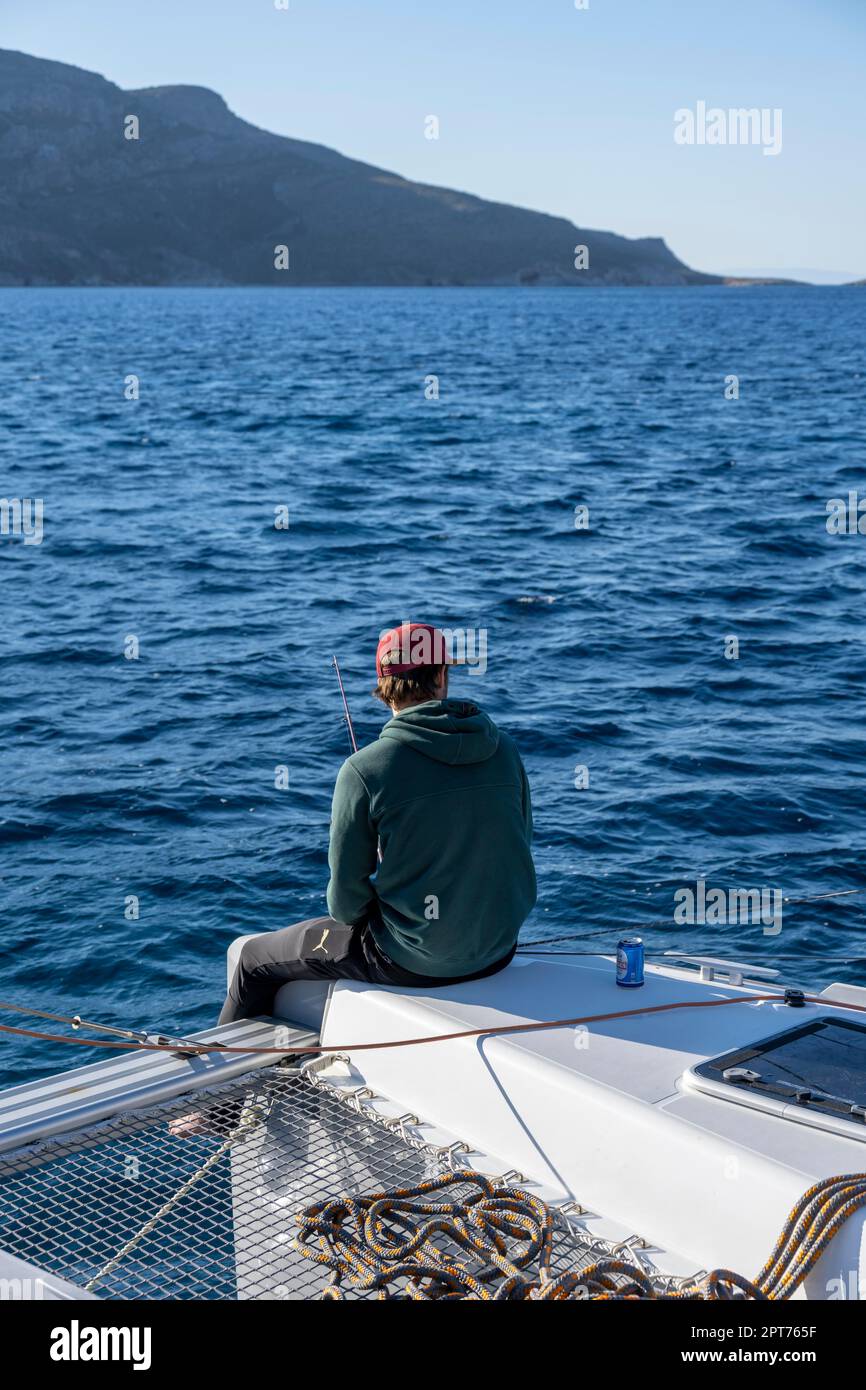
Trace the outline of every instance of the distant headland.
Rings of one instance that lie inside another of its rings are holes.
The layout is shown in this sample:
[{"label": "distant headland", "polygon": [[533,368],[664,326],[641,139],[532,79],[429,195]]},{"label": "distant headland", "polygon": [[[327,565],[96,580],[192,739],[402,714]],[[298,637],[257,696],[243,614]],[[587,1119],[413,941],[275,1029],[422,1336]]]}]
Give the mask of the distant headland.
[{"label": "distant headland", "polygon": [[610,232],[579,228],[568,220],[416,182],[341,155],[330,148],[265,132],[234,115],[217,93],[193,85],[124,90],[96,74],[65,64],[0,49],[0,286],[235,285],[326,286],[699,286],[746,282],[695,271],[678,259],[660,237],[630,239]]}]

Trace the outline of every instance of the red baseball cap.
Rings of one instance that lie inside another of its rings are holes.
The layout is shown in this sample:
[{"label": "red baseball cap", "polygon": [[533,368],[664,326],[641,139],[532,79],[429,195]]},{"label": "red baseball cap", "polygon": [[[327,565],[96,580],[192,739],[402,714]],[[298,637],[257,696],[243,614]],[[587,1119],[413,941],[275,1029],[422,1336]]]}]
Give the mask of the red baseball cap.
[{"label": "red baseball cap", "polygon": [[401,676],[423,667],[453,664],[446,639],[442,632],[429,624],[406,622],[385,632],[381,637],[377,646],[376,663],[377,678],[392,675]]}]

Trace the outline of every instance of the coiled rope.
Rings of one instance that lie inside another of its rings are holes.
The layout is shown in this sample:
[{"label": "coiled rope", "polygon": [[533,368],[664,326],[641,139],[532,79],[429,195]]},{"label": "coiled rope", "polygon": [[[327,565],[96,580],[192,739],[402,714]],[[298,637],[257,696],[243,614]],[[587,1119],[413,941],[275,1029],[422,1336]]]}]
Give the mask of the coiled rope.
[{"label": "coiled rope", "polygon": [[[582,1270],[551,1274],[554,1222],[550,1206],[523,1189],[504,1185],[473,1170],[460,1170],[408,1187],[380,1191],[364,1196],[346,1196],[314,1204],[298,1213],[295,1245],[301,1254],[331,1271],[322,1299],[343,1299],[346,1281],[360,1293],[376,1293],[380,1299],[436,1301],[481,1300],[786,1300],[794,1293],[849,1216],[866,1203],[866,1173],[831,1177],[809,1188],[791,1210],[768,1261],[753,1281],[727,1269],[717,1269],[676,1290],[659,1289],[643,1269],[614,1257],[599,1260]],[[475,1190],[452,1201],[430,1201],[430,1195],[456,1186]],[[447,1242],[461,1253],[456,1255],[441,1247]]]}]

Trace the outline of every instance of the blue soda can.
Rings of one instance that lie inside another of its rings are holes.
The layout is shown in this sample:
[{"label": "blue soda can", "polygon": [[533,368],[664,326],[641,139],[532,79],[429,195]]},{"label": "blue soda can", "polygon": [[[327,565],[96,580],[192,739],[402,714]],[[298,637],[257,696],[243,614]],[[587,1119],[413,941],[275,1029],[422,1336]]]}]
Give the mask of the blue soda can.
[{"label": "blue soda can", "polygon": [[623,938],[618,942],[617,951],[617,969],[616,982],[618,986],[629,987],[638,987],[644,985],[644,944],[640,937]]}]

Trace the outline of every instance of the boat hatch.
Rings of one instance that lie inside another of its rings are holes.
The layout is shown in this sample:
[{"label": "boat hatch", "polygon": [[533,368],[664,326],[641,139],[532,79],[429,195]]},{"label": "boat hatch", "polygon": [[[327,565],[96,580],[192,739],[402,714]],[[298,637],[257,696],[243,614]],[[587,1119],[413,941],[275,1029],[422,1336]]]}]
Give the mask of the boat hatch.
[{"label": "boat hatch", "polygon": [[[134,1111],[18,1149],[0,1157],[0,1250],[104,1299],[311,1299],[320,1296],[329,1271],[295,1249],[296,1213],[315,1202],[347,1194],[409,1186],[467,1163],[465,1143],[444,1148],[422,1140],[404,1120],[387,1122],[348,1095],[316,1078],[314,1067],[299,1068],[280,1063],[213,1089]],[[580,1269],[615,1249],[582,1233],[563,1215],[555,1228],[552,1272]],[[168,1131],[172,1121],[193,1111],[201,1117],[200,1132],[177,1137]]]},{"label": "boat hatch", "polygon": [[691,1069],[695,1087],[739,1102],[779,1110],[785,1117],[835,1129],[841,1122],[861,1131],[866,1139],[866,1025],[834,1017],[823,1017],[715,1057]]}]

